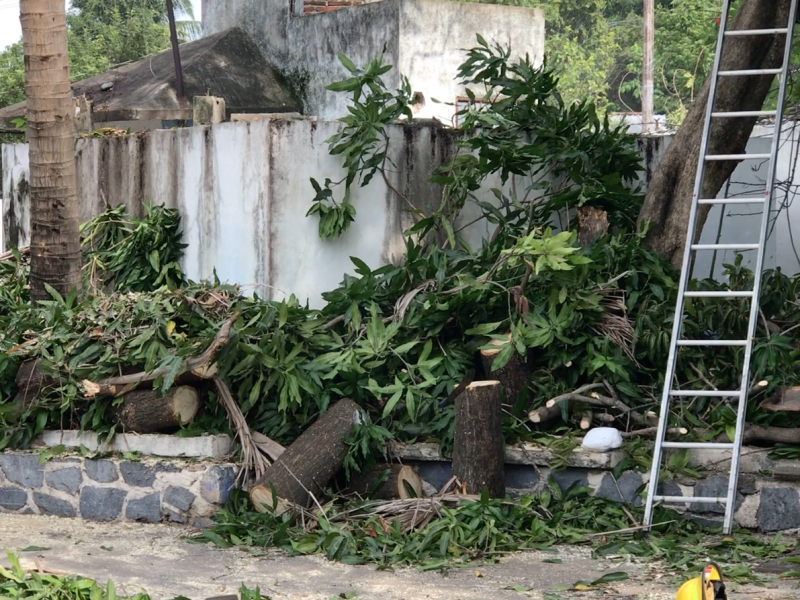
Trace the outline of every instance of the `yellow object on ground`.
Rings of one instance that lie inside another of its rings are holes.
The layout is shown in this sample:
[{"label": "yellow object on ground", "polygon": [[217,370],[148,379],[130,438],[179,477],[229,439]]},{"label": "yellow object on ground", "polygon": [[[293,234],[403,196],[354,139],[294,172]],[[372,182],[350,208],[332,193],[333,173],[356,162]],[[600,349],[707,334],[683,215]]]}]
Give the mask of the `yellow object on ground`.
[{"label": "yellow object on ground", "polygon": [[714,562],[708,562],[700,576],[692,579],[684,583],[679,589],[676,595],[676,600],[728,600],[725,591],[725,586],[720,569]]}]

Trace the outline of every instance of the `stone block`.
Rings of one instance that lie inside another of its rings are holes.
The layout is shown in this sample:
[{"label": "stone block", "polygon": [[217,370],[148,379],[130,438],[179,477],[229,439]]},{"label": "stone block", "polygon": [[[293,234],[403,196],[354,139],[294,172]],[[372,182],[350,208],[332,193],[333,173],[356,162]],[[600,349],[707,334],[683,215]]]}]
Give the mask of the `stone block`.
[{"label": "stone block", "polygon": [[50,515],[62,517],[75,517],[76,513],[75,508],[67,501],[48,495],[34,492],[33,498],[36,505],[39,509],[42,515]]},{"label": "stone block", "polygon": [[38,464],[38,456],[33,454],[0,454],[0,467],[3,471],[7,480],[28,488],[38,488],[42,486],[43,482],[43,465]]},{"label": "stone block", "polygon": [[551,471],[550,476],[564,493],[570,488],[575,489],[588,485],[588,475],[586,469],[568,468],[561,471]]},{"label": "stone block", "polygon": [[785,530],[800,527],[800,501],[797,490],[792,488],[766,488],[761,489],[761,500],[757,515],[758,531],[763,532],[769,532]]},{"label": "stone block", "polygon": [[657,489],[657,495],[674,496],[683,496],[683,493],[679,485],[673,481],[669,480],[659,483]]},{"label": "stone block", "polygon": [[55,470],[50,472],[45,475],[45,480],[51,488],[66,492],[74,496],[79,489],[82,482],[82,473],[78,467],[69,467]]},{"label": "stone block", "polygon": [[410,462],[407,463],[414,468],[422,479],[434,487],[438,491],[448,482],[452,475],[451,463],[446,461],[428,461]]},{"label": "stone block", "polygon": [[169,486],[164,494],[164,501],[169,504],[182,511],[188,511],[191,507],[196,497],[194,493],[184,488]]},{"label": "stone block", "polygon": [[154,493],[142,498],[134,499],[129,500],[126,509],[126,519],[154,523],[161,522],[161,502],[159,493]]},{"label": "stone block", "polygon": [[605,474],[600,485],[594,496],[611,499],[616,502],[624,502],[639,507],[642,503],[641,496],[637,493],[642,484],[642,479],[639,473],[632,471],[625,471],[616,482],[613,476],[610,472]]},{"label": "stone block", "polygon": [[[694,488],[694,496],[701,497],[719,497],[723,498],[727,496],[728,480],[728,476],[713,476],[698,482]],[[694,512],[701,513],[725,514],[725,506],[722,504],[711,504],[691,503],[690,510]],[[734,510],[738,510],[743,500],[743,494],[737,493]]]},{"label": "stone block", "polygon": [[99,483],[110,483],[118,480],[119,478],[116,465],[112,461],[106,460],[85,460],[85,467],[87,476],[91,479]]},{"label": "stone block", "polygon": [[187,517],[184,515],[165,506],[162,507],[164,515],[169,522],[184,524],[187,522]]},{"label": "stone block", "polygon": [[214,466],[206,471],[201,480],[200,485],[200,496],[208,502],[221,505],[227,503],[235,481],[235,473],[233,467],[227,466]]},{"label": "stone block", "polygon": [[155,473],[152,468],[144,464],[135,462],[125,461],[120,464],[120,468],[124,481],[129,485],[137,487],[151,487],[155,479]]},{"label": "stone block", "polygon": [[16,511],[26,506],[28,496],[26,491],[21,489],[15,488],[5,487],[0,489],[0,507],[12,511]]},{"label": "stone block", "polygon": [[533,466],[525,465],[513,465],[507,464],[505,467],[505,480],[507,488],[529,490],[534,488],[539,484],[540,480],[539,474]]},{"label": "stone block", "polygon": [[80,513],[83,518],[100,521],[111,521],[119,517],[121,513],[124,500],[128,492],[123,490],[111,488],[101,488],[89,486],[84,486],[80,495]]},{"label": "stone block", "polygon": [[181,472],[181,468],[175,464],[164,462],[158,462],[154,468],[156,472],[175,473]]}]

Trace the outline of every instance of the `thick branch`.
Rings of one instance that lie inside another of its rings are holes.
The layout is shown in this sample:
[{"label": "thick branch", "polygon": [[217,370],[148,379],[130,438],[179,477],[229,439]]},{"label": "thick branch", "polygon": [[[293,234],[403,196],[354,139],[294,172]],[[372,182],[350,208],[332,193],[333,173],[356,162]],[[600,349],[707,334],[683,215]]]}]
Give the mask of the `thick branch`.
[{"label": "thick branch", "polygon": [[[161,367],[148,372],[142,372],[116,377],[107,378],[97,382],[84,379],[85,397],[90,398],[98,396],[113,396],[117,397],[135,388],[138,384],[152,381],[169,373],[170,367]],[[209,366],[219,348],[228,343],[232,326],[239,315],[238,313],[230,317],[222,326],[215,336],[211,343],[200,355],[187,358],[177,372],[177,376],[189,372],[201,377],[214,378],[217,371]]]},{"label": "thick branch", "polygon": [[584,396],[580,396],[587,392],[604,387],[603,383],[595,383],[583,386],[572,392],[560,395],[548,401],[545,406],[533,410],[529,412],[529,420],[534,423],[544,423],[555,419],[561,415],[561,410],[560,403],[573,400],[579,400]]}]

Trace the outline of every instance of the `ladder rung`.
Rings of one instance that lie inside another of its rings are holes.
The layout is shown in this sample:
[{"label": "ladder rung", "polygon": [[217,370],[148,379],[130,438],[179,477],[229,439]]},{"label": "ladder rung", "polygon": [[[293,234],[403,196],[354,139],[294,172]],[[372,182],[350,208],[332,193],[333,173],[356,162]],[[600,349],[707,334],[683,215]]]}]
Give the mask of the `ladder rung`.
[{"label": "ladder rung", "polygon": [[729,117],[727,118],[743,117],[776,116],[778,111],[772,110],[768,110],[766,111],[734,111],[712,112],[712,117],[717,118],[722,118]]},{"label": "ladder rung", "polygon": [[722,450],[729,450],[734,448],[734,444],[732,443],[694,442],[662,442],[662,448],[685,449],[699,449]]},{"label": "ladder rung", "polygon": [[677,346],[692,346],[696,347],[709,346],[747,346],[747,340],[677,340]]},{"label": "ladder rung", "polygon": [[699,199],[697,204],[739,204],[762,203],[766,202],[766,197],[742,197],[740,198],[726,198],[704,199]]},{"label": "ladder rung", "polygon": [[788,34],[788,28],[774,28],[772,29],[762,29],[740,30],[731,30],[725,31],[725,36],[735,36],[758,35]]},{"label": "ladder rung", "polygon": [[684,297],[693,298],[725,298],[748,297],[753,297],[754,293],[753,291],[688,291],[684,293]]},{"label": "ladder rung", "polygon": [[759,154],[728,154],[706,155],[705,158],[708,161],[746,160],[767,160],[771,159],[771,154],[757,153]]},{"label": "ladder rung", "polygon": [[742,70],[720,71],[718,72],[718,76],[724,77],[727,76],[739,76],[762,75],[776,75],[781,73],[783,69],[777,68],[775,69],[760,69]]},{"label": "ladder rung", "polygon": [[737,390],[736,391],[714,390],[671,390],[669,395],[676,397],[734,397],[739,396],[741,392]]},{"label": "ladder rung", "polygon": [[691,503],[714,504],[718,503],[723,505],[727,504],[727,498],[721,497],[695,497],[673,496],[661,496],[657,495],[653,497],[655,501],[659,501],[673,503]]},{"label": "ladder rung", "polygon": [[691,247],[692,250],[751,250],[760,248],[760,244],[747,244],[742,243],[738,244],[693,244]]}]

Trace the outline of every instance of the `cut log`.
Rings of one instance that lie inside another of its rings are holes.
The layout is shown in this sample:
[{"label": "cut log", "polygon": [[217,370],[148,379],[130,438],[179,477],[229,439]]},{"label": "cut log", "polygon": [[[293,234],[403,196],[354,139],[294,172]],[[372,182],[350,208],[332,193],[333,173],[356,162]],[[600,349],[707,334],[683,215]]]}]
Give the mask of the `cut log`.
[{"label": "cut log", "polygon": [[5,413],[8,418],[17,419],[33,405],[34,401],[56,383],[55,379],[42,372],[39,359],[24,361],[18,369],[15,379],[18,391],[14,399],[10,402],[10,406]]},{"label": "cut log", "polygon": [[152,433],[188,424],[196,415],[200,404],[197,392],[194,388],[187,386],[181,386],[171,390],[162,397],[158,396],[155,390],[139,390],[130,392],[124,395],[122,404],[111,411],[112,418],[121,425],[125,432],[140,433]]},{"label": "cut log", "polygon": [[[347,453],[345,438],[349,436],[354,425],[360,422],[360,410],[357,404],[349,399],[342,399],[332,406],[292,444],[280,456],[251,488],[249,494],[254,507],[261,512],[268,512],[274,504],[276,514],[281,514],[290,508],[292,503],[307,508],[322,492],[342,465]],[[277,496],[273,501],[273,487]]]},{"label": "cut log", "polygon": [[511,343],[509,334],[508,341],[500,340],[492,340],[490,344],[498,347],[480,351],[484,374],[487,379],[498,380],[505,395],[505,400],[510,404],[515,404],[520,394],[529,384],[532,372],[530,367],[518,353],[514,352],[507,364],[495,371],[490,370],[495,357],[502,351],[504,345]]},{"label": "cut log", "polygon": [[593,206],[586,205],[578,208],[577,213],[579,228],[578,245],[585,248],[598,238],[605,236],[608,232],[609,224],[607,216],[607,212]]},{"label": "cut log", "polygon": [[777,387],[773,396],[763,401],[759,406],[766,410],[775,412],[782,411],[788,411],[795,412],[800,411],[800,387],[794,387],[786,389]]},{"label": "cut log", "polygon": [[[411,466],[398,464],[383,464],[365,473],[357,473],[353,475],[347,488],[346,494],[355,494],[359,496],[383,500],[390,500],[414,498],[419,498],[423,496],[421,478]],[[388,476],[378,488],[378,484],[387,474],[388,470]]]},{"label": "cut log", "polygon": [[498,380],[473,382],[455,401],[454,445],[452,465],[453,475],[458,478],[468,494],[481,494],[486,488],[491,498],[501,498],[505,497],[504,448],[502,429],[501,385]]},{"label": "cut log", "polygon": [[[166,367],[160,367],[149,372],[142,372],[107,378],[97,382],[86,380],[82,381],[85,397],[90,398],[97,396],[113,396],[118,397],[130,391],[142,383],[148,383],[166,375],[170,369]],[[239,318],[239,313],[234,313],[221,327],[208,347],[199,355],[186,358],[176,373],[176,378],[188,372],[199,378],[206,379],[212,379],[216,376],[217,368],[212,362],[217,351],[223,346],[229,342],[232,325]]]}]

